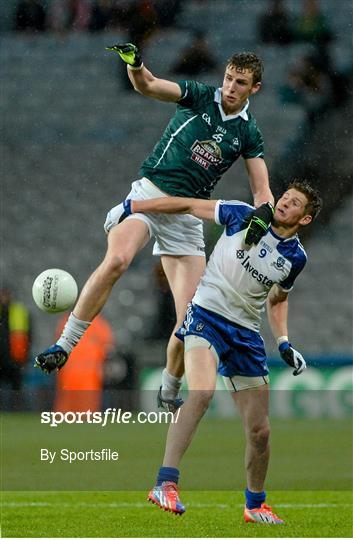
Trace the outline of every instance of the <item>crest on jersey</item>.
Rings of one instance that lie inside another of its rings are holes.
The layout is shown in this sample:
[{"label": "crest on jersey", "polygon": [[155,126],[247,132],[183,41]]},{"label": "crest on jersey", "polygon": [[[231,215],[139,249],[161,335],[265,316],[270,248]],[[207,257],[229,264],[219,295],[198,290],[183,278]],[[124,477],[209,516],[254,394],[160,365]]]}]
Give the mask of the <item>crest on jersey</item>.
[{"label": "crest on jersey", "polygon": [[279,256],[277,259],[276,263],[275,261],[275,266],[279,269],[283,268],[285,263],[285,259],[283,257]]},{"label": "crest on jersey", "polygon": [[238,137],[234,137],[232,140],[232,145],[235,149],[235,147],[239,147],[240,149],[240,143]]},{"label": "crest on jersey", "polygon": [[191,148],[192,154],[191,159],[197,163],[205,169],[208,169],[210,165],[219,165],[222,161],[222,154],[220,148],[215,141],[211,140],[201,141],[196,140],[193,144]]}]

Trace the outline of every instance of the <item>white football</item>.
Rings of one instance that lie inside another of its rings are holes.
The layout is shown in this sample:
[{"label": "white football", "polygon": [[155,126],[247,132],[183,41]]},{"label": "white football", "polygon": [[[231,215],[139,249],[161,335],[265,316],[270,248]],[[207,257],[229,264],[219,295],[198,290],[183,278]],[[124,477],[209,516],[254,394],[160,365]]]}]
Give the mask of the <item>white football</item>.
[{"label": "white football", "polygon": [[78,289],[75,279],[66,271],[54,268],[43,271],[42,273],[38,275],[33,284],[32,291],[33,298],[37,306],[43,311],[51,313],[56,313],[64,311],[72,307],[77,299]]}]

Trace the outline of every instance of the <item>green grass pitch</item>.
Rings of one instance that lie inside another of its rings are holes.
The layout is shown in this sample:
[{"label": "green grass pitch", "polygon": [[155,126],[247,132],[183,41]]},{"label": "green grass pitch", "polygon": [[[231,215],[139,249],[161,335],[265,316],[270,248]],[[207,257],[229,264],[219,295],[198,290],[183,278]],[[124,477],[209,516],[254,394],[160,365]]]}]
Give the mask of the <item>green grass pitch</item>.
[{"label": "green grass pitch", "polygon": [[[181,498],[187,509],[183,516],[177,516],[164,512],[146,501],[147,491],[152,486],[162,457],[167,426],[112,426],[103,429],[91,426],[63,426],[54,429],[39,425],[38,415],[2,415],[2,478],[1,517],[2,537],[251,537],[353,537],[352,462],[352,424],[349,420],[311,419],[272,419],[272,426],[270,467],[266,484],[267,500],[277,514],[287,522],[284,526],[243,523],[244,453],[244,440],[239,419],[222,420],[211,418],[205,418],[181,465]],[[44,443],[50,449],[71,448],[117,448],[121,457],[118,464],[102,463],[59,464],[55,466],[39,462],[38,450]]]},{"label": "green grass pitch", "polygon": [[290,492],[270,492],[269,500],[277,512],[287,523],[281,526],[242,523],[243,495],[238,492],[201,491],[183,492],[183,501],[188,508],[184,516],[175,516],[147,503],[145,492],[57,492],[38,492],[4,493],[2,503],[2,535],[8,537],[265,537],[351,537],[353,533],[352,496],[347,492],[298,491]]}]

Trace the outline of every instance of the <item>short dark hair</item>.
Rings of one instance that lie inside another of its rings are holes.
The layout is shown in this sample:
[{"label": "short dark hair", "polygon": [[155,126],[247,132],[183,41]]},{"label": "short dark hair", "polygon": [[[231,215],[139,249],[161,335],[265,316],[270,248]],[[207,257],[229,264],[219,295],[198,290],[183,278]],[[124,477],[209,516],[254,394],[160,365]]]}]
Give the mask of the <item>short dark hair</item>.
[{"label": "short dark hair", "polygon": [[254,85],[262,80],[262,74],[264,70],[263,63],[261,59],[253,52],[243,52],[232,55],[227,62],[227,66],[233,66],[237,68],[246,69],[253,73],[253,85]]},{"label": "short dark hair", "polygon": [[310,183],[306,180],[295,179],[289,184],[287,189],[295,189],[305,195],[308,201],[305,207],[305,213],[311,215],[314,220],[321,210],[323,203],[319,193],[316,189],[312,187]]}]

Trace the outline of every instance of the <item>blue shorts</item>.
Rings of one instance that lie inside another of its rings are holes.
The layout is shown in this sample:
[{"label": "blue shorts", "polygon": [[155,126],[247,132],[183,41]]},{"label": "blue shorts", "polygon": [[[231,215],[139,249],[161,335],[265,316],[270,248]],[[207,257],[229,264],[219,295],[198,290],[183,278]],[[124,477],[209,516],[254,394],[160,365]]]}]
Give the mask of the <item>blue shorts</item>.
[{"label": "blue shorts", "polygon": [[250,377],[266,376],[269,373],[263,339],[259,333],[239,325],[211,311],[205,309],[195,304],[189,304],[188,310],[183,325],[175,334],[180,340],[184,341],[184,336],[193,335],[201,337],[205,339],[214,346],[219,358],[218,372],[223,376],[228,377],[232,377],[236,375]]}]

